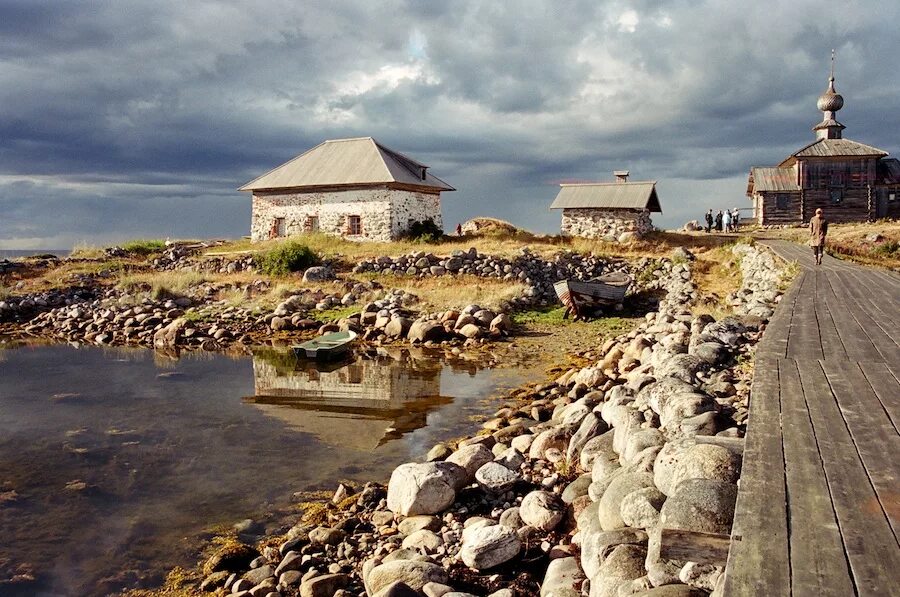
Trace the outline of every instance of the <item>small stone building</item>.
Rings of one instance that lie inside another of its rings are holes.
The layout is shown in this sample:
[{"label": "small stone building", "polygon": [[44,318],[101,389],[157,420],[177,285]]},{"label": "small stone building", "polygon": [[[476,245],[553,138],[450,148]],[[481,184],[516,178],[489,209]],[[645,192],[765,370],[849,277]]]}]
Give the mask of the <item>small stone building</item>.
[{"label": "small stone building", "polygon": [[817,106],[824,114],[823,120],[813,128],[816,134],[816,140],[791,155],[776,167],[753,167],[749,174],[747,194],[753,204],[756,222],[761,225],[783,225],[807,223],[818,208],[822,208],[827,219],[836,222],[848,222],[900,217],[900,161],[889,157],[886,151],[842,137],[845,126],[836,120],[836,114],[843,106],[845,99],[835,91],[833,69],[828,88],[818,100]]},{"label": "small stone building", "polygon": [[413,223],[432,220],[438,227],[442,226],[440,192],[456,190],[430,173],[425,165],[386,147],[370,137],[328,140],[244,185],[238,190],[252,192],[251,240],[256,241],[320,231],[352,240],[367,241],[389,241],[400,237]]},{"label": "small stone building", "polygon": [[622,241],[642,236],[653,230],[650,213],[662,213],[656,190],[656,182],[628,182],[629,171],[615,171],[615,182],[597,183],[560,184],[561,188],[550,209],[562,209],[561,235],[566,236],[575,236],[613,241]]}]

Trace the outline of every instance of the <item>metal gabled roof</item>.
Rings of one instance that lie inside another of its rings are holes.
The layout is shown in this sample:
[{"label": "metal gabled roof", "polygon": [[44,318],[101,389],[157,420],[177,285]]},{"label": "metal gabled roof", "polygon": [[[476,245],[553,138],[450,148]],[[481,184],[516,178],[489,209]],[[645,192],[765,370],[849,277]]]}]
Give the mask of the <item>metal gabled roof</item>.
[{"label": "metal gabled roof", "polygon": [[823,138],[815,141],[795,152],[780,165],[783,166],[791,164],[796,158],[805,157],[877,157],[889,155],[886,151],[845,138],[833,139]]},{"label": "metal gabled roof", "polygon": [[621,182],[599,183],[560,184],[561,189],[549,209],[584,208],[611,209],[648,209],[652,212],[661,213],[661,209],[655,188],[656,181],[646,182]]},{"label": "metal gabled roof", "polygon": [[399,184],[437,191],[453,191],[453,187],[425,170],[424,180],[420,172],[427,167],[415,160],[382,145],[371,137],[329,140],[320,144],[240,187],[239,191],[246,191],[332,187],[364,185]]},{"label": "metal gabled roof", "polygon": [[[750,175],[750,186],[753,191],[762,192],[784,192],[799,191],[800,189],[796,179],[796,171],[792,168],[768,167],[752,167]],[[748,194],[751,194],[751,188],[748,188]]]}]

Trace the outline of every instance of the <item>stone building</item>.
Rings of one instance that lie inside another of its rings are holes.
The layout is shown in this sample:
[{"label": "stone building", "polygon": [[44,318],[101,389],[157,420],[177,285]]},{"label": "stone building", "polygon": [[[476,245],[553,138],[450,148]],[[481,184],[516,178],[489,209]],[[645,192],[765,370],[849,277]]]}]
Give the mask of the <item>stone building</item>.
[{"label": "stone building", "polygon": [[560,184],[561,188],[550,209],[562,209],[561,235],[575,236],[613,241],[623,241],[642,236],[653,230],[650,213],[662,213],[654,182],[628,182],[629,171],[614,171],[615,182],[597,183]]},{"label": "stone building", "polygon": [[440,192],[456,190],[430,173],[425,165],[386,147],[370,137],[328,140],[242,186],[239,190],[252,192],[251,239],[255,241],[319,231],[353,240],[388,241],[400,237],[414,222],[433,221],[438,227],[442,226]]},{"label": "stone building", "polygon": [[836,222],[865,221],[888,217],[900,218],[900,161],[888,157],[888,152],[842,137],[845,126],[836,119],[837,112],[843,107],[844,98],[835,91],[833,66],[828,88],[818,99],[817,106],[823,113],[823,120],[813,128],[817,139],[791,155],[776,167],[752,167],[749,176],[747,194],[753,204],[756,221],[761,225],[799,224],[808,222],[817,208],[822,208],[827,218]]}]

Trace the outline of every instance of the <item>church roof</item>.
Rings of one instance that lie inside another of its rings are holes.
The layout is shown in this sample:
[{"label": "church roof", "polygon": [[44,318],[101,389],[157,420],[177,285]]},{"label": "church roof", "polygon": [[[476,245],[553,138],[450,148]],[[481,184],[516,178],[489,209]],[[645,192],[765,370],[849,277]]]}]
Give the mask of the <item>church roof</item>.
[{"label": "church roof", "polygon": [[780,165],[783,166],[791,164],[796,158],[811,157],[871,157],[875,156],[879,157],[889,155],[886,151],[845,138],[821,138],[795,152]]},{"label": "church roof", "polygon": [[796,171],[792,168],[768,167],[753,167],[750,174],[752,187],[755,191],[764,192],[782,192],[799,191],[800,189],[796,179]]},{"label": "church roof", "polygon": [[621,182],[599,183],[560,184],[561,188],[550,209],[580,208],[615,209],[648,209],[652,212],[662,212],[655,188],[655,181],[647,182]]},{"label": "church roof", "polygon": [[426,166],[379,143],[371,137],[327,140],[242,186],[239,190],[248,191],[345,186],[397,184],[433,191],[451,191],[456,189],[427,171]]}]

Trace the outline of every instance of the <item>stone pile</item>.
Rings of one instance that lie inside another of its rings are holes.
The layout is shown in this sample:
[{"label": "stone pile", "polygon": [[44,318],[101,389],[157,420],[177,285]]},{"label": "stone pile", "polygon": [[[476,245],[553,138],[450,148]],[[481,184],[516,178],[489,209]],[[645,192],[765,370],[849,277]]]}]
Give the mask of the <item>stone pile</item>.
[{"label": "stone pile", "polygon": [[423,462],[404,463],[395,469],[386,489],[371,484],[352,497],[343,485],[334,496],[334,505],[319,521],[288,528],[281,543],[258,552],[245,545],[239,559],[217,554],[207,563],[204,588],[246,596],[442,595],[518,595],[616,597],[630,595],[706,596],[717,587],[723,568],[662,558],[660,540],[662,528],[726,534],[730,531],[741,461],[750,376],[735,364],[752,351],[764,322],[755,316],[729,317],[692,316],[685,301],[687,281],[681,275],[663,278],[673,295],[633,331],[582,354],[592,365],[571,369],[552,382],[514,392],[477,435],[453,445],[436,444]]},{"label": "stone pile", "polygon": [[420,251],[397,257],[383,256],[363,261],[353,268],[353,273],[380,272],[421,277],[452,275],[471,275],[520,282],[527,287],[523,297],[516,299],[524,305],[555,299],[553,283],[568,278],[588,280],[613,271],[627,271],[628,264],[593,255],[586,256],[573,252],[561,252],[551,259],[544,259],[532,253],[525,247],[519,256],[511,258],[481,254],[473,247],[467,251],[457,250],[447,257]]},{"label": "stone pile", "polygon": [[207,305],[209,319],[204,321],[205,313],[194,313],[187,318],[185,310],[193,301],[184,297],[164,300],[140,299],[127,295],[123,296],[113,289],[109,289],[105,297],[48,310],[31,319],[24,329],[26,333],[37,336],[51,337],[70,342],[80,342],[101,345],[135,344],[144,346],[198,348],[205,350],[217,350],[235,342],[249,343],[251,339],[247,334],[259,327],[258,317],[241,307],[223,305]]},{"label": "stone pile", "polygon": [[[338,323],[339,329],[351,329],[361,333],[366,340],[402,341],[429,346],[444,343],[461,343],[470,344],[508,335],[512,327],[512,321],[506,313],[498,312],[472,304],[460,310],[451,310],[417,316],[402,304],[403,298],[413,296],[396,289],[387,299],[365,305],[362,311]],[[401,302],[391,301],[399,297]]]},{"label": "stone pile", "polygon": [[727,302],[737,313],[753,315],[768,319],[772,314],[781,291],[785,273],[776,261],[776,257],[769,251],[752,245],[742,243],[737,245],[732,249],[732,253],[740,258],[740,267],[742,275],[742,285],[740,289],[726,298]]},{"label": "stone pile", "polygon": [[[383,288],[378,282],[345,282],[345,292],[339,293],[328,293],[321,290],[303,289],[291,295],[276,306],[272,313],[266,316],[265,321],[273,331],[284,331],[310,329],[319,325],[311,318],[310,313],[314,311],[325,311],[331,309],[351,306],[357,304],[366,297]],[[398,302],[409,304],[415,300],[411,295],[403,298],[402,290],[400,294],[388,294],[393,297],[391,304]]]},{"label": "stone pile", "polygon": [[38,313],[63,306],[83,303],[95,299],[96,289],[80,287],[72,287],[62,290],[55,290],[8,297],[0,301],[0,323],[9,322],[18,322],[27,321]]}]

